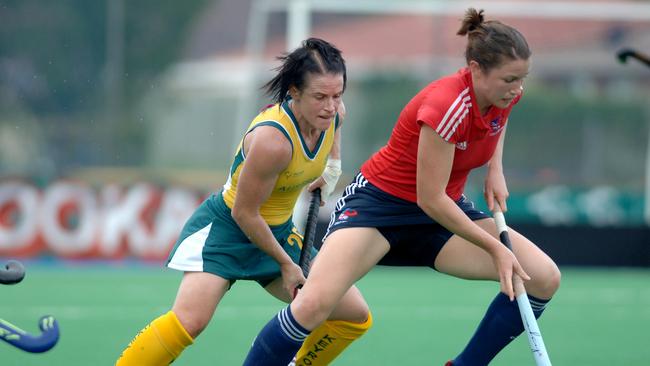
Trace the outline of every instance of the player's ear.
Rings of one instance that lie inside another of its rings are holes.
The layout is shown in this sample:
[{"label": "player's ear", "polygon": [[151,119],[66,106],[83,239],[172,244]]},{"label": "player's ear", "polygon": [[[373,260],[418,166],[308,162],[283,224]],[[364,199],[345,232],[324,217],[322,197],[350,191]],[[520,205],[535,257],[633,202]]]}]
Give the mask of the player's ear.
[{"label": "player's ear", "polygon": [[289,88],[289,94],[293,100],[298,101],[299,101],[300,97],[300,91],[295,85],[291,85]]},{"label": "player's ear", "polygon": [[480,65],[477,61],[473,60],[471,60],[468,65],[470,70],[471,71],[473,75],[478,75],[483,72],[483,71]]}]

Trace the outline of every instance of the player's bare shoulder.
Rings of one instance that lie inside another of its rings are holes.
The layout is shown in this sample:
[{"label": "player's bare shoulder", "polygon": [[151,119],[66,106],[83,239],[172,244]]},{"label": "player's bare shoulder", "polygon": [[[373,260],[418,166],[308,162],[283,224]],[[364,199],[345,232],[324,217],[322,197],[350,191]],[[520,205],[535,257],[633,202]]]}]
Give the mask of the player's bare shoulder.
[{"label": "player's bare shoulder", "polygon": [[340,127],[343,123],[345,119],[346,115],[346,108],[343,100],[342,99],[337,109],[338,119],[338,127]]}]

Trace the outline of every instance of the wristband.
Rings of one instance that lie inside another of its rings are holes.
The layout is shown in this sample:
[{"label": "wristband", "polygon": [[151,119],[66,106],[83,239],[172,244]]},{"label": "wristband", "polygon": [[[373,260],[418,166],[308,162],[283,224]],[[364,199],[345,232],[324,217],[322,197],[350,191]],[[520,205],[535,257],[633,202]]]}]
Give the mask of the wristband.
[{"label": "wristband", "polygon": [[342,173],[341,166],[341,159],[328,159],[325,169],[321,177],[325,180],[325,185],[321,187],[321,199],[324,203],[334,190],[339,179]]}]

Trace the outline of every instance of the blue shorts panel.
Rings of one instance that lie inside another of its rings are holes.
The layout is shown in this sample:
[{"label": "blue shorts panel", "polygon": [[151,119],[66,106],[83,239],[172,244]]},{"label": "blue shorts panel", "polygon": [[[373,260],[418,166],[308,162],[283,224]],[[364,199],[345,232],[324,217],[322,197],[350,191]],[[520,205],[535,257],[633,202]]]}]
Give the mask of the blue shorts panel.
[{"label": "blue shorts panel", "polygon": [[[344,195],[340,198],[332,215],[326,236],[339,229],[355,227],[374,227],[386,238],[392,248],[378,264],[384,265],[397,266],[425,266],[433,268],[436,257],[444,245],[454,234],[431,218],[415,203],[396,197],[381,190],[368,181],[360,173],[344,191]],[[490,217],[489,215],[475,208],[474,203],[463,195],[456,203],[471,220],[478,220]]]}]

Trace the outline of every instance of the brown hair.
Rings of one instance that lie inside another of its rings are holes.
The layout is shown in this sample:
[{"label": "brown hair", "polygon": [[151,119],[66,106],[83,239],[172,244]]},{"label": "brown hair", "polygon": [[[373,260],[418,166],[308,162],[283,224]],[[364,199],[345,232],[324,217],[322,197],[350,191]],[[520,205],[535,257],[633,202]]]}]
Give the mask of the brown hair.
[{"label": "brown hair", "polygon": [[486,73],[506,60],[512,60],[521,59],[526,60],[530,58],[531,54],[528,44],[524,37],[519,31],[512,27],[495,20],[485,21],[482,8],[479,12],[473,8],[469,8],[466,12],[460,28],[456,34],[463,36],[468,35],[468,42],[466,48],[465,55],[467,63],[473,60],[477,62]]}]

